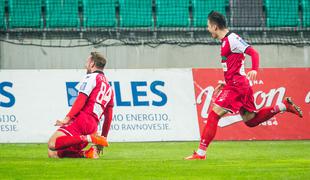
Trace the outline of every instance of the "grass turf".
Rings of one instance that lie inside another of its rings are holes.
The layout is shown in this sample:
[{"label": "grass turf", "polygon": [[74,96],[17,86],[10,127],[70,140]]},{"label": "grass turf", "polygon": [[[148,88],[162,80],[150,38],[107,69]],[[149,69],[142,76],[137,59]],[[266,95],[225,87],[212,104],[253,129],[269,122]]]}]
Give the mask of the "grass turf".
[{"label": "grass turf", "polygon": [[46,144],[0,144],[0,179],[310,179],[310,141],[244,141],[236,142],[214,142],[210,147],[208,153],[207,161],[184,161],[183,157],[191,154],[198,144],[197,142],[124,143],[111,143],[111,146],[105,150],[104,156],[98,160],[84,159],[48,159],[47,156]]}]

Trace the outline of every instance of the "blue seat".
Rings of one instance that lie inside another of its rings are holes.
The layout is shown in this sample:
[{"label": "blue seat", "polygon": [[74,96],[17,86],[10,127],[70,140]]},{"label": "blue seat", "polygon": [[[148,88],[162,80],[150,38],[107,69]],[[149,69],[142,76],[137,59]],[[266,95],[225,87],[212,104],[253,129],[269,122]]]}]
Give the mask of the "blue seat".
[{"label": "blue seat", "polygon": [[12,28],[40,28],[43,26],[42,11],[41,13],[42,4],[40,0],[9,0],[9,27]]},{"label": "blue seat", "polygon": [[123,27],[152,27],[154,23],[153,21],[152,12],[152,0],[145,0],[141,1],[133,0],[119,0],[120,10],[120,26]]},{"label": "blue seat", "polygon": [[96,0],[98,1],[90,0],[83,0],[83,16],[84,26],[87,27],[115,27],[116,25],[116,19],[115,4],[115,0]]},{"label": "blue seat", "polygon": [[156,26],[159,27],[187,27],[190,25],[189,8],[189,0],[156,0],[156,11],[157,21]]},{"label": "blue seat", "polygon": [[76,28],[80,27],[80,23],[78,7],[78,0],[47,0],[45,1],[46,5],[46,27],[49,28]]},{"label": "blue seat", "polygon": [[0,29],[5,29],[6,28],[5,25],[6,24],[5,21],[6,23],[5,18],[5,0],[0,0]]},{"label": "blue seat", "polygon": [[226,12],[225,9],[227,5],[228,7],[228,1],[226,0],[215,0],[217,1],[211,0],[192,0],[193,14],[193,23],[194,27],[206,27],[207,25],[207,18],[209,13],[213,10],[218,12],[226,16]]},{"label": "blue seat", "polygon": [[310,0],[302,0],[302,4],[303,16],[303,26],[306,27],[310,27]]},{"label": "blue seat", "polygon": [[299,13],[298,12],[299,1],[297,0],[289,0],[284,2],[283,0],[265,0],[266,13],[267,21],[267,26],[270,27],[296,27],[300,25]]}]

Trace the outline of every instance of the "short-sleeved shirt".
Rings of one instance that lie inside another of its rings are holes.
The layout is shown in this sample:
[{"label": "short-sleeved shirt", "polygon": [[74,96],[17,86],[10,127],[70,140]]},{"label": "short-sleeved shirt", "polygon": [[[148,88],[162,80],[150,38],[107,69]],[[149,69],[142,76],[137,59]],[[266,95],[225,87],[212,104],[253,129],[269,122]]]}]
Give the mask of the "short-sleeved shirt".
[{"label": "short-sleeved shirt", "polygon": [[108,106],[112,107],[114,106],[114,102],[113,100],[114,94],[113,90],[103,72],[101,71],[96,71],[94,72],[86,75],[82,81],[80,82],[79,93],[83,93],[88,96],[88,98],[82,110],[80,110],[84,112],[87,114],[91,115],[96,118],[98,122],[101,118],[105,110]]},{"label": "short-sleeved shirt", "polygon": [[244,66],[245,55],[244,54],[246,50],[250,45],[248,44],[240,37],[237,34],[229,32],[222,40],[221,53],[222,60],[221,61],[223,68],[225,80],[226,84],[234,86],[248,86],[249,82],[247,78],[246,77]]}]

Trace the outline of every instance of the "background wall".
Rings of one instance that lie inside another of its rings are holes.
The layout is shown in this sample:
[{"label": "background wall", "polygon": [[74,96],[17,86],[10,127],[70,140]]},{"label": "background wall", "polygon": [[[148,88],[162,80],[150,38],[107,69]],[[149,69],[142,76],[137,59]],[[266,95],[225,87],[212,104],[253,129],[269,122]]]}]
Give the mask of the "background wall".
[{"label": "background wall", "polygon": [[[221,66],[219,62],[220,58],[220,45],[195,45],[186,47],[182,47],[175,45],[161,45],[155,48],[140,45],[142,46],[120,46],[100,47],[96,50],[103,53],[108,59],[107,68],[111,69],[156,68],[215,68],[220,68]],[[4,42],[0,42],[0,69],[79,69],[84,67],[85,60],[94,47],[56,48],[15,45]],[[261,67],[310,67],[310,46],[301,47],[276,45],[255,45],[254,47],[259,51],[261,58]],[[246,65],[249,67],[251,61],[246,61]]]}]

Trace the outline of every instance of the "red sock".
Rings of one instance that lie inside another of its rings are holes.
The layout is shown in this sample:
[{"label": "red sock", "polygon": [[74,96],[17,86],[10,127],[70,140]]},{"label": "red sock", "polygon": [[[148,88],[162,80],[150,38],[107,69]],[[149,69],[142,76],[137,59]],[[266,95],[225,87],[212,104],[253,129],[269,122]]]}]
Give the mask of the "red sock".
[{"label": "red sock", "polygon": [[217,129],[218,124],[220,117],[219,115],[218,115],[213,111],[212,110],[208,117],[207,122],[207,123],[204,128],[203,132],[201,136],[201,140],[200,142],[199,149],[206,150],[206,149],[215,136]]},{"label": "red sock", "polygon": [[268,120],[275,115],[280,112],[279,108],[277,105],[274,107],[267,107],[262,109],[258,112],[256,114],[254,118],[244,123],[248,126],[251,127],[253,127],[258,126],[259,124]]},{"label": "red sock", "polygon": [[87,142],[86,136],[61,136],[56,139],[55,146],[55,150],[59,150],[67,148],[73,145],[75,145],[85,142]]},{"label": "red sock", "polygon": [[59,158],[65,158],[63,157],[74,158],[80,158],[84,157],[83,151],[79,151],[67,150],[61,150],[57,151],[57,154]]}]

